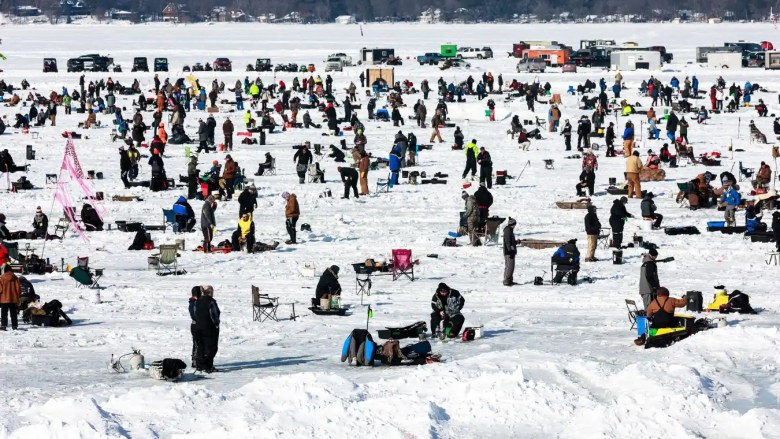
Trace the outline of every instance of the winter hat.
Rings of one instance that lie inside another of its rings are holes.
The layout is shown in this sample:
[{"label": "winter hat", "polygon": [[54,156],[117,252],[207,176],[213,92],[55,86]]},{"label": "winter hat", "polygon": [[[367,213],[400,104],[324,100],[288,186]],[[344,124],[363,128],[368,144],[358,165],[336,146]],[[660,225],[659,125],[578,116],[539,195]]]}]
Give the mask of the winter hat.
[{"label": "winter hat", "polygon": [[633,154],[633,155],[638,157],[640,154],[638,151],[634,151]]},{"label": "winter hat", "polygon": [[567,242],[570,244],[576,244],[577,240],[576,238],[574,239],[572,239]]},{"label": "winter hat", "polygon": [[203,285],[202,284],[201,289],[203,293],[204,294],[208,296],[213,296],[213,287],[210,285]]},{"label": "winter hat", "polygon": [[186,198],[182,196],[181,196],[177,199],[177,203],[181,203],[186,202]]},{"label": "winter hat", "polygon": [[340,270],[339,266],[335,265],[332,265],[330,268],[330,269],[334,274],[338,274]]},{"label": "winter hat", "polygon": [[469,195],[468,194],[466,191],[462,191],[461,198],[465,200],[466,199],[467,199]]},{"label": "winter hat", "polygon": [[446,291],[448,294],[450,289],[445,283],[444,283],[439,283],[438,287],[437,288],[437,292]]},{"label": "winter hat", "polygon": [[[4,223],[6,219],[6,216],[4,214],[0,214],[0,222]],[[774,214],[778,214],[777,212]]]},{"label": "winter hat", "polygon": [[290,197],[290,193],[288,192],[283,192],[281,195],[282,198],[286,200],[288,200]]},{"label": "winter hat", "polygon": [[230,159],[232,159],[231,155],[229,153],[227,156],[226,154],[225,160]]},{"label": "winter hat", "polygon": [[42,214],[43,212],[42,213],[42,208],[39,206],[37,206],[36,209],[36,214]]},{"label": "winter hat", "polygon": [[657,295],[660,296],[667,296],[668,298],[669,294],[670,294],[668,289],[664,287],[659,287],[657,290]]},{"label": "winter hat", "polygon": [[509,217],[508,221],[508,225],[509,227],[513,227],[516,226],[517,223],[516,220],[510,217]]},{"label": "winter hat", "polygon": [[215,197],[214,199],[213,195],[210,195],[206,198],[206,202],[210,203],[214,203],[215,201]]},{"label": "winter hat", "polygon": [[649,255],[653,257],[657,257],[658,255],[658,253],[657,249],[654,248],[649,250]]},{"label": "winter hat", "polygon": [[624,204],[626,204],[628,202],[628,198],[625,196],[624,196],[620,198],[620,202]]}]

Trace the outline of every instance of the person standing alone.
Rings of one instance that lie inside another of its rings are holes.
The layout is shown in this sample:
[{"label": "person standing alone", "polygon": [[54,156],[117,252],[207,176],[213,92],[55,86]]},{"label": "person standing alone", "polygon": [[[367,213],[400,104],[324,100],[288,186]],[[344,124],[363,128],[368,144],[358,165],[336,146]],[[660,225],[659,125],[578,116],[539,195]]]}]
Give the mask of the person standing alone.
[{"label": "person standing alone", "polygon": [[503,284],[505,286],[512,286],[516,284],[514,281],[513,277],[515,266],[515,259],[517,252],[516,240],[514,234],[514,228],[516,225],[516,220],[510,217],[506,226],[503,231],[503,250],[505,261],[505,266]]}]

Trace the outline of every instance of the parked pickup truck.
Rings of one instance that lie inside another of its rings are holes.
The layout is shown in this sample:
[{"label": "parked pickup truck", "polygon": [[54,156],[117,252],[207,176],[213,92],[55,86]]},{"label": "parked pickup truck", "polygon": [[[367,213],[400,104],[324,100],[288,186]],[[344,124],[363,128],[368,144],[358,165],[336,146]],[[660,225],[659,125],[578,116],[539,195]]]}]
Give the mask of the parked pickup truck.
[{"label": "parked pickup truck", "polygon": [[433,65],[438,65],[441,60],[441,55],[438,53],[432,52],[430,53],[426,53],[417,57],[417,60],[421,66],[426,64]]},{"label": "parked pickup truck", "polygon": [[352,57],[347,55],[344,53],[335,53],[328,56],[327,62],[334,58],[339,58],[337,59],[341,60],[342,67],[348,67],[352,66]]},{"label": "parked pickup truck", "polygon": [[341,58],[335,57],[329,57],[326,61],[325,72],[336,71],[340,72],[343,71],[343,62]]}]

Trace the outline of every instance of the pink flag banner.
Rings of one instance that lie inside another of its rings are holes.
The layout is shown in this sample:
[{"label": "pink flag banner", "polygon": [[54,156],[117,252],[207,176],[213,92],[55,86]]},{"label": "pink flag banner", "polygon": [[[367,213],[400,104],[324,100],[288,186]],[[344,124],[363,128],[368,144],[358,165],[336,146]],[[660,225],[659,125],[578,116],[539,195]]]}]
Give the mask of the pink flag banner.
[{"label": "pink flag banner", "polygon": [[55,200],[59,203],[73,228],[81,238],[87,242],[89,241],[88,237],[81,228],[81,226],[75,216],[75,209],[65,187],[66,183],[60,181],[57,184],[57,188],[55,192]]},{"label": "pink flag banner", "polygon": [[71,136],[68,135],[65,152],[63,158],[61,169],[67,172],[80,188],[82,193],[92,204],[101,220],[105,221],[108,212],[104,205],[100,201],[96,199],[94,191],[89,183],[85,180],[83,171],[75,149],[75,144]]}]

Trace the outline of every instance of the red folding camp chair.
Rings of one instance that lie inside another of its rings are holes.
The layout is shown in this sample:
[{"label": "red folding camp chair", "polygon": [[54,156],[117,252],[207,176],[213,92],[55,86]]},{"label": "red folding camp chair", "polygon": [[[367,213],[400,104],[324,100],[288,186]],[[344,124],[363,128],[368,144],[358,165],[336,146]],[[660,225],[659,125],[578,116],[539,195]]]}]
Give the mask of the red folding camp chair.
[{"label": "red folding camp chair", "polygon": [[412,281],[414,281],[414,275],[412,257],[412,251],[409,249],[392,249],[393,265],[393,279],[394,281],[398,279],[403,275],[407,277]]}]

